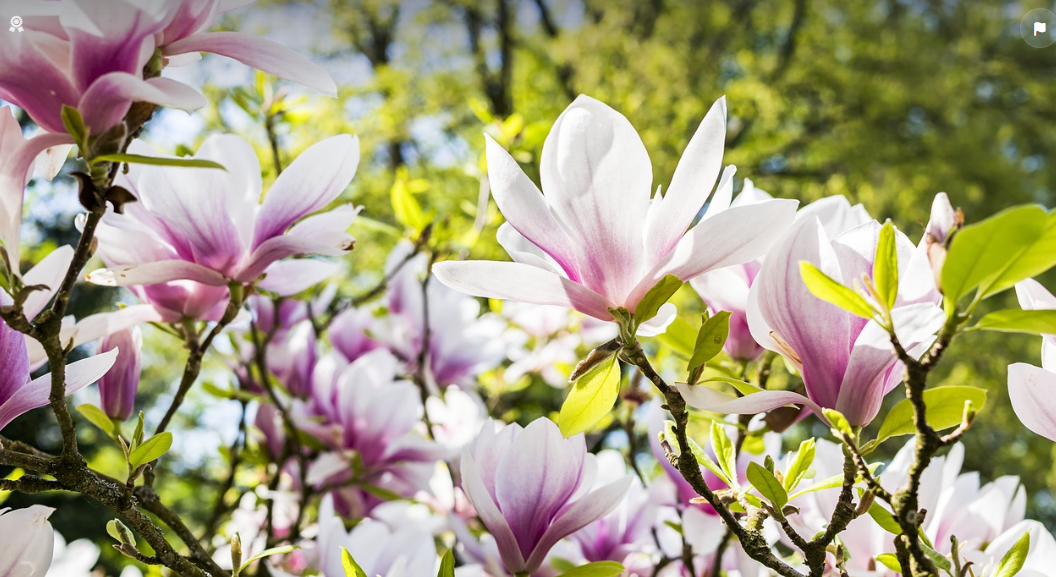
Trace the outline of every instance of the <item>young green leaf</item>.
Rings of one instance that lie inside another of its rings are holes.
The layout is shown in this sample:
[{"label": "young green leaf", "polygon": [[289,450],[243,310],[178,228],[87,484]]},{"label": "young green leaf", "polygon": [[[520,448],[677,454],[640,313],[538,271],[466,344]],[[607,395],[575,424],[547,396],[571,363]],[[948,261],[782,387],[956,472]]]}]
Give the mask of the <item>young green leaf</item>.
[{"label": "young green leaf", "polygon": [[881,228],[876,249],[873,270],[873,281],[878,294],[881,300],[881,305],[888,310],[894,307],[899,283],[897,257],[896,232],[893,223],[889,220]]},{"label": "young green leaf", "polygon": [[812,438],[803,441],[791,462],[784,476],[783,486],[786,492],[794,490],[806,475],[814,461],[816,448],[815,444],[815,440]]},{"label": "young green leaf", "polygon": [[685,283],[681,279],[673,275],[667,275],[649,290],[636,307],[635,316],[635,322],[639,325],[655,317],[658,312],[660,307],[668,301],[678,290]]},{"label": "young green leaf", "polygon": [[832,427],[834,436],[839,438],[841,433],[844,433],[853,437],[854,433],[852,428],[845,416],[841,413],[833,409],[826,409],[823,409],[824,416],[828,420]]},{"label": "young green leaf", "polygon": [[922,528],[919,532],[922,537],[920,541],[920,545],[924,552],[938,568],[942,569],[947,575],[952,575],[952,565],[950,559],[935,550],[931,544],[927,541],[926,534],[925,536]]},{"label": "young green leaf", "polygon": [[712,449],[717,457],[718,463],[725,475],[731,482],[731,487],[736,488],[738,485],[738,475],[736,463],[736,456],[734,448],[727,434],[723,425],[718,421],[712,421],[711,430],[711,437]]},{"label": "young green leaf", "polygon": [[672,323],[668,326],[665,332],[657,336],[661,343],[683,358],[687,359],[692,358],[695,339],[697,333],[697,329],[687,321],[680,317],[676,317]]},{"label": "young green leaf", "polygon": [[902,570],[895,554],[889,553],[882,553],[874,558],[888,569],[895,572],[901,572]]},{"label": "young green leaf", "polygon": [[1001,559],[998,564],[992,577],[1013,577],[1019,573],[1025,563],[1026,557],[1030,548],[1030,532],[1025,532]]},{"label": "young green leaf", "polygon": [[807,261],[800,261],[801,276],[809,291],[820,300],[827,302],[855,315],[871,320],[875,314],[872,306],[860,295],[852,289],[841,284],[827,275],[813,264]]},{"label": "young green leaf", "polygon": [[[803,495],[822,490],[841,487],[843,483],[843,474],[842,473],[824,479],[794,493],[789,496],[790,502]],[[880,468],[881,463],[873,463],[868,466],[871,473],[875,475],[876,471]],[[856,483],[861,481],[861,475],[856,479]]]},{"label": "young green leaf", "polygon": [[129,460],[133,470],[142,465],[153,461],[166,453],[170,448],[172,444],[172,434],[169,432],[162,432],[146,441],[133,451],[131,453]]},{"label": "young green leaf", "polygon": [[591,563],[575,568],[560,575],[559,577],[616,577],[622,574],[625,570],[624,566],[619,563],[611,561],[604,561]]},{"label": "young green leaf", "polygon": [[1007,309],[992,312],[984,316],[973,326],[969,330],[986,330],[1000,332],[1022,333],[1035,335],[1050,334],[1056,334],[1056,310],[1031,310]]},{"label": "young green leaf", "polygon": [[[727,477],[725,473],[711,458],[703,448],[694,440],[690,437],[687,438],[690,448],[697,463],[706,468],[722,480],[728,486],[733,486],[732,481]],[[673,422],[668,421],[671,425],[673,431]],[[673,438],[673,432],[669,433]]]},{"label": "young green leaf", "polygon": [[341,549],[342,553],[342,566],[346,577],[368,577],[364,571],[354,559],[346,548],[342,547]]},{"label": "young green leaf", "polygon": [[[1035,205],[1025,205],[1009,208],[980,222],[963,227],[951,240],[941,273],[941,284],[948,312],[962,296],[978,286],[985,285],[981,289],[984,294],[1002,286],[1006,288],[1018,280],[1039,274],[1051,266],[1049,258],[1056,260],[1056,253],[1045,257],[1036,253],[1035,245],[1045,236],[1050,218],[1042,207]],[[1027,257],[1023,262],[1019,262],[1023,256]]]},{"label": "young green leaf", "polygon": [[85,155],[89,133],[82,116],[79,110],[64,104],[61,111],[61,119],[66,130],[70,135],[80,150],[80,154]]},{"label": "young green leaf", "polygon": [[998,274],[987,278],[981,283],[982,293],[984,297],[995,294],[1012,287],[1020,281],[1040,275],[1056,265],[1056,250],[1052,250],[1056,243],[1056,211],[1049,211],[1047,221],[1038,238],[1028,246]]},{"label": "young green leaf", "polygon": [[452,550],[448,548],[443,555],[437,577],[455,577],[455,561]]},{"label": "young green leaf", "polygon": [[132,443],[132,448],[133,450],[142,444],[144,435],[144,414],[142,410],[138,414],[137,423],[134,431]]},{"label": "young green leaf", "polygon": [[788,501],[788,495],[781,482],[777,479],[775,475],[762,466],[754,462],[750,462],[746,473],[747,479],[758,492],[764,497],[772,503],[777,511],[780,511]]},{"label": "young green leaf", "polygon": [[76,409],[81,415],[111,438],[115,438],[116,428],[114,421],[96,406],[89,404],[81,404]]},{"label": "young green leaf", "polygon": [[267,549],[245,560],[240,566],[239,571],[240,573],[246,570],[253,563],[261,559],[271,556],[291,553],[291,552],[300,548],[299,546],[293,545],[289,545],[285,546],[277,547]]},{"label": "young green leaf", "polygon": [[874,502],[868,511],[869,516],[883,529],[891,534],[898,535],[902,533],[901,527],[896,520],[891,512]]},{"label": "young green leaf", "polygon": [[608,359],[596,364],[572,384],[568,395],[561,407],[558,422],[562,434],[567,437],[586,431],[609,413],[615,404],[619,394],[621,375],[617,356],[613,355]]},{"label": "young green leaf", "polygon": [[93,165],[102,162],[116,162],[134,164],[181,167],[192,168],[202,168],[226,170],[224,166],[216,162],[202,159],[184,158],[175,158],[155,157],[133,154],[122,153],[120,154],[107,154],[94,157],[91,162]]},{"label": "young green leaf", "polygon": [[[987,393],[985,389],[968,386],[945,386],[923,391],[926,408],[926,421],[937,431],[962,424],[965,402],[971,402],[975,411],[981,410],[986,403]],[[905,399],[894,406],[884,418],[876,439],[877,444],[892,437],[916,433],[913,406],[909,400]]]},{"label": "young green leaf", "polygon": [[712,359],[721,351],[729,333],[729,323],[730,313],[726,311],[722,311],[708,318],[702,325],[696,336],[693,354],[687,366],[687,370],[691,372]]}]

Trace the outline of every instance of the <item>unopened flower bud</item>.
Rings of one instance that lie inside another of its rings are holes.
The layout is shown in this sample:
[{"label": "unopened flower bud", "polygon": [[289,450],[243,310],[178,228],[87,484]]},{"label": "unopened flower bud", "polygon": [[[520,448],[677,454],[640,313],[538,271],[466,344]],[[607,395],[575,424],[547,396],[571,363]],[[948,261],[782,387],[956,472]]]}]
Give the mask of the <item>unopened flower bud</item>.
[{"label": "unopened flower bud", "polygon": [[232,538],[231,543],[231,557],[234,577],[238,577],[242,563],[242,559],[243,555],[242,546],[240,535],[236,532]]},{"label": "unopened flower bud", "polygon": [[142,334],[138,326],[115,333],[104,338],[100,346],[100,352],[107,352],[115,349],[119,350],[114,366],[98,381],[102,408],[109,417],[126,421],[133,413],[136,393],[138,389],[141,367]]}]

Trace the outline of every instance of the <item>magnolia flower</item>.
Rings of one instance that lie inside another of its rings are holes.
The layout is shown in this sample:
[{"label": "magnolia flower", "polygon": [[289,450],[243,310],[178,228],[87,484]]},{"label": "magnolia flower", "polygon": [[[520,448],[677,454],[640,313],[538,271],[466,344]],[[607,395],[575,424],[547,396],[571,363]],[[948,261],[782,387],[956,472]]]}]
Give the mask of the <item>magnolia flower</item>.
[{"label": "magnolia flower", "polygon": [[[609,560],[624,563],[629,555],[653,549],[651,532],[657,517],[657,507],[652,501],[651,496],[637,477],[632,477],[632,482],[626,497],[609,513],[572,535],[579,546],[585,562],[595,562]],[[595,486],[601,486],[610,481],[617,481],[619,476],[626,474],[626,467],[622,456],[617,451],[607,450],[597,454],[599,477],[605,478],[595,482]]]},{"label": "magnolia flower", "polygon": [[92,135],[98,135],[120,123],[134,101],[192,110],[206,104],[205,98],[191,87],[166,78],[144,78],[144,69],[159,50],[166,57],[185,55],[176,63],[192,61],[202,51],[226,55],[258,69],[316,88],[327,94],[336,96],[336,87],[328,75],[305,58],[272,41],[233,32],[202,33],[213,24],[224,3],[231,9],[245,3],[210,0],[147,3],[118,0],[62,0],[55,2],[26,2],[19,7],[24,32],[0,35],[0,53],[5,54],[5,66],[0,69],[0,97],[25,109],[38,125],[53,133],[66,132],[61,117],[63,104],[78,109]]},{"label": "magnolia flower", "polygon": [[316,564],[323,577],[342,577],[346,575],[342,567],[342,548],[346,548],[367,575],[380,575],[386,577],[418,577],[435,574],[439,563],[433,538],[429,533],[410,527],[392,530],[383,523],[367,519],[361,522],[351,531],[346,531],[342,519],[336,516],[332,498],[328,496],[321,502],[319,516],[319,534],[316,544],[318,558]]},{"label": "magnolia flower", "polygon": [[[1038,367],[1025,363],[1016,363],[1008,366],[1008,381],[1009,395],[1014,411],[1025,426],[1032,431],[1051,440],[1056,441],[1056,402],[1053,398],[1053,393],[1056,389],[1056,335],[1043,335],[1041,356],[1042,366]],[[1016,290],[1020,305],[1025,310],[1041,310],[1056,309],[1056,297],[1035,280],[1029,279],[1016,284]]]},{"label": "magnolia flower", "polygon": [[[633,313],[646,293],[668,274],[687,280],[709,270],[746,262],[762,255],[793,220],[796,200],[771,200],[751,206],[729,207],[729,197],[715,196],[698,224],[690,228],[719,176],[725,132],[725,101],[720,99],[707,114],[687,148],[675,172],[666,195],[656,194],[650,200],[652,173],[649,157],[639,136],[624,116],[593,98],[580,96],[560,115],[544,144],[541,161],[541,179],[545,197],[520,169],[515,160],[492,139],[486,138],[488,169],[495,200],[508,222],[499,229],[498,239],[515,262],[470,261],[437,263],[433,269],[440,282],[470,295],[568,307],[605,321],[614,320],[608,309],[622,307]],[[672,306],[655,319],[659,322],[673,319]]]},{"label": "magnolia flower", "polygon": [[54,531],[48,519],[55,509],[39,505],[35,505],[22,509],[0,509],[0,540],[4,545],[0,550],[0,575],[24,577],[44,577],[52,563],[54,544]]},{"label": "magnolia flower", "polygon": [[[761,258],[741,264],[709,271],[692,279],[690,284],[706,303],[711,314],[726,311],[730,312],[729,325],[729,333],[723,349],[735,360],[752,361],[762,355],[764,349],[753,338],[748,327],[747,316],[748,298],[749,290],[760,269],[762,262]],[[772,198],[766,192],[756,189],[751,180],[745,179],[743,189],[730,206],[736,207],[763,201]]]},{"label": "magnolia flower", "polygon": [[[396,380],[397,360],[383,349],[364,356],[340,370],[313,375],[311,403],[298,418],[300,428],[315,435],[332,449],[311,466],[306,481],[309,485],[321,486],[344,482],[354,477],[358,485],[335,490],[335,504],[343,514],[362,516],[383,500],[362,486],[376,486],[404,496],[412,496],[429,483],[435,461],[445,455],[443,448],[425,438],[416,430],[422,414],[420,390],[410,382]],[[353,455],[358,466],[352,471]]]},{"label": "magnolia flower", "polygon": [[[0,366],[5,367],[0,373],[0,431],[17,417],[31,410],[48,404],[51,390],[51,373],[46,374],[30,381],[30,360],[27,350],[25,336],[10,327],[0,319]],[[89,358],[69,364],[65,367],[66,387],[66,395],[70,394],[97,380],[109,370],[115,361],[118,351],[112,350]],[[6,293],[0,290],[0,306],[9,306],[14,302]]]},{"label": "magnolia flower", "polygon": [[550,549],[559,541],[612,511],[626,495],[631,480],[628,476],[589,492],[582,490],[592,485],[596,466],[593,455],[587,454],[583,434],[564,439],[555,423],[541,417],[524,428],[514,423],[501,428],[493,420],[486,423],[473,443],[464,450],[461,461],[462,486],[485,525],[494,537],[506,569],[513,574],[532,573],[539,568]]},{"label": "magnolia flower", "polygon": [[[871,277],[881,225],[852,207],[841,197],[830,197],[803,210],[794,227],[768,255],[749,293],[747,317],[752,336],[766,348],[782,354],[801,374],[808,396],[788,391],[762,391],[739,398],[702,386],[677,385],[688,403],[699,408],[726,413],[758,413],[789,404],[804,404],[820,415],[823,407],[841,411],[852,425],[865,425],[878,414],[883,397],[901,381],[902,370],[887,332],[874,320],[866,320],[814,296],[800,277],[800,261],[811,262],[836,281],[851,287],[865,275]],[[903,233],[896,231],[900,284],[893,314],[896,332],[902,345],[912,353],[931,340],[944,319],[924,249],[915,248]]]},{"label": "magnolia flower", "polygon": [[140,200],[125,206],[125,214],[107,213],[97,232],[100,256],[111,268],[92,271],[87,280],[109,286],[153,285],[185,280],[220,288],[232,282],[251,283],[273,270],[269,267],[284,257],[308,254],[339,255],[352,248],[354,240],[346,231],[358,211],[349,205],[300,219],[329,205],[351,181],[358,163],[359,147],[357,138],[346,135],[333,137],[309,147],[277,178],[261,204],[261,169],[253,148],[242,138],[232,135],[211,136],[202,146],[194,158],[218,161],[227,171],[151,166],[135,168],[122,183]]},{"label": "magnolia flower", "polygon": [[57,174],[67,153],[52,155],[46,152],[53,147],[60,148],[65,140],[61,135],[43,134],[28,140],[23,138],[22,130],[10,106],[0,106],[0,242],[3,246],[3,253],[0,257],[0,262],[6,261],[6,267],[12,275],[20,276],[19,259],[20,236],[24,199],[24,191],[36,160],[36,171],[49,180]]},{"label": "magnolia flower", "polygon": [[102,409],[109,417],[123,421],[128,419],[134,411],[135,398],[139,383],[141,369],[142,347],[142,333],[138,327],[132,327],[107,336],[100,343],[99,350],[103,352],[114,350],[118,352],[114,368],[101,378],[98,383]]}]

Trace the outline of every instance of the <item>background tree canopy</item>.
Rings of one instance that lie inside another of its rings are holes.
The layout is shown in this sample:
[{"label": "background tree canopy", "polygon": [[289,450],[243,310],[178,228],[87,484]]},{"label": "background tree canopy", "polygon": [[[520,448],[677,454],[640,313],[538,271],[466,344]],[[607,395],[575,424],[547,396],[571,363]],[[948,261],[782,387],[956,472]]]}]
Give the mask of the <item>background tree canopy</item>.
[{"label": "background tree canopy", "polygon": [[[181,112],[165,111],[145,137],[165,153],[194,149],[208,130],[234,131],[254,141],[270,176],[310,143],[341,131],[360,135],[364,155],[348,198],[365,207],[352,232],[359,240],[342,281],[353,291],[377,282],[385,255],[397,239],[435,218],[431,241],[453,253],[470,252],[480,258],[505,258],[494,237],[501,218],[482,183],[484,131],[499,139],[537,181],[538,152],[553,120],[578,93],[592,95],[624,113],[639,131],[652,158],[655,183],[668,183],[682,150],[713,100],[725,94],[730,114],[725,161],[772,195],[809,201],[837,193],[864,204],[875,218],[893,218],[912,239],[921,236],[934,193],[945,190],[970,223],[1018,202],[1054,203],[1056,137],[1050,129],[1056,116],[1056,47],[1035,49],[1019,38],[1019,18],[1034,5],[996,0],[970,2],[911,0],[672,1],[532,0],[318,0],[311,2],[271,0],[241,14],[240,29],[269,37],[312,55],[339,81],[338,100],[298,92],[259,76],[255,89],[235,88],[231,78],[247,72],[216,56],[194,72],[213,107],[191,120]],[[967,469],[980,471],[984,482],[1011,471],[1020,474],[1029,494],[1028,514],[1056,528],[1052,443],[1025,430],[1012,412],[1005,389],[1007,358],[1038,364],[1038,339],[992,333],[958,341],[940,384],[969,383],[990,389],[990,401],[973,433],[965,437]],[[205,523],[216,487],[201,484],[216,456],[191,449],[195,442],[189,435],[178,448],[180,475],[161,475],[188,499],[187,512]],[[174,340],[153,330],[141,398],[170,394],[181,352]],[[32,204],[42,242],[70,243],[69,227],[76,204],[74,191],[49,186],[60,198]],[[46,411],[37,411],[11,426],[12,437],[57,438]],[[509,393],[545,414],[558,408],[563,391],[531,387]],[[200,423],[205,446],[220,447],[234,438],[239,412],[230,422]],[[70,539],[87,536],[76,517],[94,512],[65,505],[52,521]],[[118,295],[110,290],[84,286],[75,301],[80,317]],[[119,465],[116,450],[99,442],[97,459]],[[218,361],[212,368],[214,380],[231,379]],[[687,293],[680,304],[689,311],[702,305]],[[194,396],[202,404],[214,401],[199,389]],[[86,442],[97,441],[92,430],[81,430]],[[1001,304],[1015,307],[1011,294]]]}]

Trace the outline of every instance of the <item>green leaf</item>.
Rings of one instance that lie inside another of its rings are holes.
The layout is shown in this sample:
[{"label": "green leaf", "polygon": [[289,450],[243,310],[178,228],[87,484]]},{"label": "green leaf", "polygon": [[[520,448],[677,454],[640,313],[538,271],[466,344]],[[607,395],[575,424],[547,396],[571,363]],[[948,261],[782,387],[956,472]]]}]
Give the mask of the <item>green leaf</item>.
[{"label": "green leaf", "polygon": [[801,276],[809,291],[816,297],[855,315],[871,320],[875,314],[872,306],[860,295],[852,289],[841,284],[824,273],[813,264],[807,261],[800,261]]},{"label": "green leaf", "polygon": [[568,395],[561,407],[558,422],[562,434],[567,437],[586,431],[607,415],[614,406],[619,394],[621,375],[617,358],[614,354],[609,359],[594,366],[573,383]]},{"label": "green leaf", "polygon": [[202,159],[153,157],[135,154],[119,153],[121,154],[107,154],[94,157],[91,161],[93,165],[102,162],[119,162],[123,163],[194,168],[204,168],[226,170],[224,166],[216,162]]},{"label": "green leaf", "polygon": [[784,476],[783,486],[786,492],[794,490],[809,471],[815,457],[815,440],[812,438],[802,442],[795,456],[789,466]]},{"label": "green leaf", "polygon": [[673,275],[667,275],[649,290],[636,307],[635,316],[635,322],[639,325],[655,317],[658,312],[660,307],[668,301],[678,290],[684,284],[683,280]]},{"label": "green leaf", "polygon": [[455,573],[455,561],[452,550],[448,549],[443,555],[437,577],[454,577]]},{"label": "green leaf", "polygon": [[992,577],[1013,577],[1019,573],[1025,562],[1030,546],[1030,531],[1024,533],[1000,560]]},{"label": "green leaf", "polygon": [[708,318],[702,325],[696,336],[693,354],[687,366],[687,370],[691,372],[712,359],[721,351],[729,333],[729,323],[730,313],[726,311],[722,311]]},{"label": "green leaf", "polygon": [[684,358],[688,359],[692,357],[697,330],[686,320],[680,317],[676,317],[674,321],[668,326],[665,332],[657,336],[661,343],[670,348],[677,354]]},{"label": "green leaf", "polygon": [[964,227],[952,238],[941,273],[941,287],[947,302],[946,307],[949,312],[959,299],[977,286],[985,285],[991,289],[1004,285],[1024,272],[1031,273],[1021,276],[1018,280],[1039,274],[1042,266],[1047,260],[1032,254],[1021,264],[1017,262],[1028,252],[1033,253],[1032,247],[1045,234],[1050,218],[1039,205],[1025,205],[1007,209],[980,222]]},{"label": "green leaf", "polygon": [[875,256],[873,270],[873,281],[878,294],[881,300],[881,305],[888,310],[894,307],[899,283],[898,271],[896,237],[894,225],[889,219],[880,230]]},{"label": "green leaf", "polygon": [[764,497],[772,503],[779,512],[788,501],[788,495],[782,484],[773,473],[757,463],[749,463],[746,475],[748,480],[759,492]]},{"label": "green leaf", "polygon": [[[718,477],[729,486],[733,486],[732,482],[725,473],[711,458],[703,448],[695,441],[691,437],[687,437],[690,448],[697,463],[706,468]],[[673,422],[668,421],[665,423],[670,423],[670,429],[673,430]],[[673,438],[673,432],[671,434]]]},{"label": "green leaf", "polygon": [[882,553],[874,558],[891,571],[901,572],[902,570],[895,554],[889,553]]},{"label": "green leaf", "polygon": [[[843,474],[842,473],[824,479],[794,493],[789,496],[790,501],[795,499],[803,495],[821,490],[842,487],[843,481]],[[873,475],[880,467],[882,463],[873,463],[867,466]],[[860,475],[856,480],[856,483],[862,480]]]},{"label": "green leaf", "polygon": [[169,450],[172,444],[172,434],[169,432],[162,432],[146,441],[132,452],[130,456],[130,463],[133,469],[137,468],[141,465],[151,462],[163,455]]},{"label": "green leaf", "polygon": [[138,414],[137,424],[134,430],[132,445],[133,450],[139,446],[143,442],[144,432],[144,414],[141,410]]},{"label": "green leaf", "polygon": [[[944,570],[947,574],[951,574],[952,566],[950,559],[935,550],[926,540],[926,535],[920,542],[921,547],[934,564],[938,567]],[[923,529],[919,532],[923,537]]]},{"label": "green leaf", "polygon": [[75,409],[87,420],[105,433],[109,437],[114,438],[116,434],[117,428],[113,420],[99,408],[91,404],[81,404]]},{"label": "green leaf", "polygon": [[294,545],[288,545],[286,546],[276,547],[264,550],[244,561],[240,567],[239,571],[240,573],[244,571],[253,563],[261,559],[274,555],[287,554],[301,547]]},{"label": "green leaf", "polygon": [[66,130],[80,149],[80,154],[84,155],[86,151],[89,132],[79,111],[75,108],[64,104],[61,111],[61,119]]},{"label": "green leaf", "polygon": [[396,220],[405,227],[420,232],[429,223],[419,203],[410,190],[405,179],[397,178],[390,191],[391,200]]},{"label": "green leaf", "polygon": [[[963,419],[965,401],[970,401],[976,411],[981,410],[986,403],[987,393],[984,389],[967,386],[945,386],[926,390],[923,394],[926,407],[926,421],[937,431],[960,425]],[[882,442],[888,438],[915,433],[913,404],[906,398],[894,406],[885,417],[877,436],[876,443]]]},{"label": "green leaf", "polygon": [[888,532],[895,535],[902,534],[902,529],[891,512],[874,502],[868,511],[869,516],[883,529]]},{"label": "green leaf", "polygon": [[559,577],[616,577],[624,572],[625,568],[622,564],[611,561],[603,561],[591,563],[575,568],[560,575]]},{"label": "green leaf", "polygon": [[825,408],[823,411],[824,416],[830,423],[832,427],[834,436],[839,437],[841,432],[853,437],[854,435],[853,429],[844,415],[838,411]]},{"label": "green leaf", "polygon": [[973,326],[968,330],[986,330],[1000,332],[1022,333],[1035,335],[1048,334],[1056,334],[1056,310],[1031,310],[1007,309],[992,312],[984,316]]},{"label": "green leaf", "polygon": [[1056,244],[1056,211],[1049,211],[1048,220],[1039,237],[1022,251],[1000,274],[985,280],[981,286],[986,288],[982,291],[984,297],[998,293],[1012,287],[1020,281],[1040,275],[1056,265],[1056,252],[1053,248]]},{"label": "green leaf", "polygon": [[722,424],[718,421],[712,421],[711,432],[711,437],[712,449],[716,456],[720,467],[725,474],[726,478],[731,481],[731,487],[737,487],[738,477],[736,463],[736,456],[734,448]]},{"label": "green leaf", "polygon": [[368,577],[364,571],[354,559],[346,548],[342,547],[342,566],[346,577]]}]

